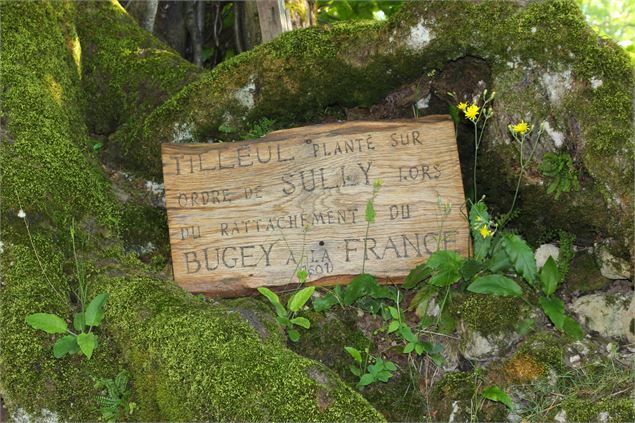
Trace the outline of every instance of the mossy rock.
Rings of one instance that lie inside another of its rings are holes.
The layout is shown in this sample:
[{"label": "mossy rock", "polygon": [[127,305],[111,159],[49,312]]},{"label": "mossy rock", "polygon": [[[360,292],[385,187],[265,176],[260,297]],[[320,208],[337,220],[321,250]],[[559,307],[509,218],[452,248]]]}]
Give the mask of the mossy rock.
[{"label": "mossy rock", "polygon": [[604,289],[610,285],[611,281],[602,275],[593,255],[586,252],[577,253],[573,259],[563,285],[563,289],[568,293],[576,292],[580,294],[585,294]]}]

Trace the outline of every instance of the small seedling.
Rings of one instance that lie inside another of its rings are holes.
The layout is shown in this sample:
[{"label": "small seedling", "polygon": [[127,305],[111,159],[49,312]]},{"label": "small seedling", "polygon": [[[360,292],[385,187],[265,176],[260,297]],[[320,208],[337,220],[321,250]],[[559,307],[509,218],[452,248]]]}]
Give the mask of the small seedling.
[{"label": "small seedling", "polygon": [[130,392],[128,389],[128,385],[130,377],[129,373],[125,370],[121,370],[114,379],[106,378],[96,378],[95,388],[102,390],[100,395],[97,396],[97,401],[101,415],[101,420],[108,422],[122,421],[121,411],[123,410],[126,415],[132,415],[136,407],[136,402],[129,402]]},{"label": "small seedling", "polygon": [[[379,357],[375,357],[369,354],[368,348],[364,349],[362,357],[362,352],[353,347],[348,346],[344,348],[354,360],[357,365],[351,365],[350,369],[352,373],[360,378],[357,384],[358,389],[376,382],[378,381],[386,383],[393,376],[393,372],[397,371],[397,367],[393,362],[385,361]],[[372,360],[374,364],[367,365]]]},{"label": "small seedling", "polygon": [[306,329],[310,329],[310,321],[304,317],[296,317],[296,313],[300,311],[311,297],[316,287],[312,286],[303,289],[294,294],[289,300],[287,304],[287,308],[281,303],[277,294],[267,288],[262,287],[257,290],[268,299],[274,307],[277,315],[276,320],[286,328],[290,340],[294,342],[298,342],[300,338],[300,333],[296,328],[296,326]]}]

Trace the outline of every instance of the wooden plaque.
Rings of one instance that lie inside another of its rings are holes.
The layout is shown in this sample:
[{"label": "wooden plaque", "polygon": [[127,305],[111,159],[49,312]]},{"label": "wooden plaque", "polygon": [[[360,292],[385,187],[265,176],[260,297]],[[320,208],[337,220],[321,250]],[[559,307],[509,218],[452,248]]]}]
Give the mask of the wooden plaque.
[{"label": "wooden plaque", "polygon": [[[467,254],[469,236],[467,224],[461,213],[464,196],[453,123],[448,116],[431,116],[414,120],[336,123],[310,126],[274,132],[260,139],[231,143],[197,144],[162,144],[162,156],[167,210],[175,281],[187,290],[221,296],[241,295],[261,286],[280,286],[298,282],[297,270],[307,269],[310,283],[330,284],[346,282],[363,270],[385,281],[399,283],[411,269],[439,248]],[[375,221],[367,227],[365,211],[377,180],[383,182],[374,199]]]}]

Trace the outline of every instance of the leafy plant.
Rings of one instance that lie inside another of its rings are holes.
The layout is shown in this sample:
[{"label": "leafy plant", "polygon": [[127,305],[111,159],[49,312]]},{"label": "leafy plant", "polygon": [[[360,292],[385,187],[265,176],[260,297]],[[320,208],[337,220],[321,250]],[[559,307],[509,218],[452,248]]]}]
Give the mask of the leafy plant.
[{"label": "leafy plant", "polygon": [[420,341],[418,337],[405,320],[403,310],[394,307],[388,306],[389,316],[389,323],[387,329],[387,333],[394,333],[406,343],[402,353],[409,354],[414,352],[418,357],[425,353],[429,355],[434,362],[440,365],[444,361],[441,353],[443,349],[441,345],[425,341]]},{"label": "leafy plant", "polygon": [[508,394],[503,391],[503,390],[496,386],[491,386],[484,389],[482,393],[483,398],[493,401],[503,403],[507,408],[511,410],[513,406],[511,399]]},{"label": "leafy plant", "polygon": [[97,396],[97,401],[101,415],[101,420],[108,422],[122,421],[122,412],[131,416],[136,408],[136,402],[129,402],[130,394],[128,386],[130,375],[126,370],[121,370],[114,379],[106,378],[96,378],[95,389],[101,389],[101,395]]},{"label": "leafy plant", "polygon": [[571,157],[568,153],[557,153],[549,152],[544,155],[543,160],[539,167],[539,169],[544,176],[551,180],[547,189],[547,194],[553,194],[557,200],[563,192],[578,191],[579,189],[578,173]]},{"label": "leafy plant", "polygon": [[286,328],[289,339],[294,342],[298,342],[300,338],[300,333],[295,327],[301,327],[305,329],[310,329],[310,322],[307,318],[296,315],[304,306],[311,297],[315,289],[314,285],[302,289],[289,298],[286,309],[281,303],[277,294],[267,288],[263,287],[258,288],[258,291],[268,299],[274,307],[277,315],[276,319],[280,324]]},{"label": "leafy plant", "polygon": [[246,140],[247,139],[255,139],[260,138],[272,131],[273,127],[274,127],[276,122],[268,118],[263,118],[252,125],[249,129],[241,138]]},{"label": "leafy plant", "polygon": [[382,305],[381,300],[388,299],[396,301],[396,295],[394,290],[379,284],[374,276],[367,274],[361,274],[354,277],[348,285],[343,288],[341,286],[337,286],[323,297],[314,301],[313,304],[315,311],[319,312],[327,310],[337,303],[343,306],[350,306],[363,298],[368,298],[375,301],[367,301],[366,306],[372,313],[376,313],[381,309]]},{"label": "leafy plant", "polygon": [[106,301],[108,297],[108,293],[100,293],[87,306],[85,312],[75,313],[73,317],[73,327],[77,334],[68,328],[68,323],[62,318],[54,314],[44,313],[37,313],[31,314],[26,317],[26,322],[35,329],[42,330],[50,334],[60,334],[69,333],[55,342],[53,349],[54,358],[61,358],[68,354],[74,354],[81,351],[89,360],[98,344],[98,336],[92,332],[93,328],[99,326],[104,316],[104,309]]},{"label": "leafy plant", "polygon": [[[354,360],[356,364],[349,367],[352,373],[360,378],[357,385],[358,389],[376,382],[387,382],[393,376],[393,372],[397,371],[397,367],[392,361],[384,361],[383,358],[371,356],[367,347],[363,352],[353,347],[348,346],[344,348]],[[373,364],[368,365],[372,360]]]}]

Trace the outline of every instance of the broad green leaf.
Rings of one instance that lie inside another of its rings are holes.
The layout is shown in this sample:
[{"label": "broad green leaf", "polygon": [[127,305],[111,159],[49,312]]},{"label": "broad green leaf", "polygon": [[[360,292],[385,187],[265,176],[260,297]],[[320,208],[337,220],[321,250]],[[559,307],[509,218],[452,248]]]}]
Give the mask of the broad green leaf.
[{"label": "broad green leaf", "polygon": [[569,316],[565,315],[563,325],[563,331],[568,335],[577,340],[584,338],[584,333],[582,329],[576,320]]},{"label": "broad green leaf", "polygon": [[92,332],[90,333],[83,333],[79,334],[76,338],[77,343],[82,353],[89,359],[92,357],[93,352],[97,346],[97,336]]},{"label": "broad green leaf", "polygon": [[399,329],[400,329],[400,333],[403,339],[404,339],[408,342],[418,342],[418,340],[417,336],[413,333],[411,328],[406,324],[402,324]]},{"label": "broad green leaf", "polygon": [[374,206],[373,201],[371,198],[367,203],[365,211],[365,218],[366,222],[373,223],[375,222],[376,214]]},{"label": "broad green leaf", "polygon": [[465,259],[457,253],[453,251],[447,250],[440,250],[433,253],[427,260],[426,264],[433,269],[454,269],[459,270],[462,264]]},{"label": "broad green leaf", "polygon": [[392,362],[390,361],[386,361],[384,364],[384,368],[387,370],[392,371],[396,371],[397,369],[396,365]]},{"label": "broad green leaf", "polygon": [[544,312],[558,329],[563,329],[565,315],[564,312],[564,305],[563,301],[558,298],[552,297],[542,297],[538,300]]},{"label": "broad green leaf", "polygon": [[361,370],[353,365],[350,365],[349,368],[354,375],[358,377],[362,376],[361,375]]},{"label": "broad green leaf", "polygon": [[409,342],[404,348],[403,353],[407,353],[406,354],[410,353],[414,350],[415,346],[415,343],[411,342]]},{"label": "broad green leaf", "polygon": [[362,357],[360,351],[352,347],[347,346],[345,349],[353,359],[357,362],[361,364],[362,362]]},{"label": "broad green leaf", "polygon": [[498,402],[500,402],[507,406],[511,410],[513,406],[511,399],[503,390],[496,386],[490,386],[483,391],[482,396],[487,399]]},{"label": "broad green leaf", "polygon": [[66,335],[55,342],[53,349],[53,353],[55,358],[60,358],[64,357],[67,353],[75,353],[79,351],[79,346],[74,335]]},{"label": "broad green leaf", "polygon": [[422,343],[417,342],[415,345],[415,351],[417,355],[421,355],[424,351],[424,347]]},{"label": "broad green leaf", "polygon": [[487,262],[487,267],[491,272],[496,273],[501,273],[509,269],[512,265],[511,261],[505,250],[502,248],[500,248],[495,251],[493,255]]},{"label": "broad green leaf", "polygon": [[291,325],[291,323],[290,319],[286,316],[276,316],[276,320],[283,326],[287,326]]},{"label": "broad green leaf", "polygon": [[516,282],[509,278],[498,274],[494,274],[492,275],[483,276],[478,278],[468,286],[467,290],[476,293],[506,296],[522,296],[522,289]]},{"label": "broad green leaf", "polygon": [[302,327],[305,329],[309,329],[310,327],[310,322],[307,318],[301,317],[296,317],[292,319],[291,318],[290,322],[295,325]]},{"label": "broad green leaf", "polygon": [[366,386],[374,382],[375,380],[374,376],[370,374],[366,373],[368,374],[365,374],[360,378],[359,385],[364,386]]},{"label": "broad green leaf", "polygon": [[392,373],[386,370],[381,370],[383,371],[378,372],[376,377],[377,379],[378,380],[382,382],[386,382],[392,377]]},{"label": "broad green leaf", "polygon": [[316,299],[312,302],[314,310],[317,312],[321,312],[330,309],[333,305],[338,304],[338,300],[336,296],[333,292],[329,292],[329,293],[322,297]]},{"label": "broad green leaf", "polygon": [[299,311],[306,303],[310,299],[312,295],[315,290],[315,286],[310,286],[303,289],[293,295],[290,299],[288,303],[288,307],[290,311],[295,312]]},{"label": "broad green leaf", "polygon": [[483,270],[483,266],[481,262],[473,259],[469,259],[464,261],[460,269],[460,272],[463,279],[467,281],[471,280],[478,273]]},{"label": "broad green leaf", "polygon": [[298,342],[300,338],[300,334],[297,330],[293,329],[289,329],[287,333],[288,333],[289,339],[293,342]]},{"label": "broad green leaf", "polygon": [[[473,235],[474,245],[473,243],[474,253],[474,257],[478,260],[485,260],[489,253],[491,248],[491,243],[492,239],[491,235],[486,235],[484,238],[480,231],[478,231]],[[482,225],[482,227],[486,227],[486,225]]]},{"label": "broad green leaf", "polygon": [[84,313],[75,313],[73,319],[73,326],[76,331],[81,332],[84,330],[85,326],[85,322]]},{"label": "broad green leaf", "polygon": [[87,306],[84,314],[85,322],[86,326],[98,326],[101,322],[104,316],[104,310],[105,302],[107,301],[109,294],[105,293],[101,293],[96,296]]},{"label": "broad green leaf", "polygon": [[388,309],[392,318],[395,319],[399,319],[399,312],[395,307],[389,306]]},{"label": "broad green leaf", "polygon": [[391,321],[388,327],[387,333],[391,333],[396,331],[399,327],[400,325],[399,321],[395,320]]},{"label": "broad green leaf", "polygon": [[428,283],[435,286],[440,287],[444,287],[453,284],[457,282],[461,279],[461,275],[457,269],[449,269],[447,270],[443,270],[434,275],[429,281]]},{"label": "broad green leaf", "polygon": [[529,282],[533,284],[536,278],[536,265],[534,253],[524,240],[517,235],[513,234],[505,234],[503,240],[503,246],[513,265],[516,272],[525,278]]},{"label": "broad green leaf", "polygon": [[361,274],[354,277],[351,282],[347,287],[343,295],[342,301],[344,305],[351,305],[360,298],[366,295],[371,295],[379,286],[376,280],[372,275],[366,274]]},{"label": "broad green leaf", "polygon": [[429,277],[432,273],[432,269],[425,263],[418,265],[410,271],[407,277],[405,278],[403,286],[406,289],[411,289],[419,283]]},{"label": "broad green leaf", "polygon": [[274,292],[269,289],[264,287],[261,287],[256,290],[267,298],[274,307],[276,311],[276,314],[280,317],[286,317],[287,313],[285,308],[280,302],[279,297]]},{"label": "broad green leaf", "polygon": [[26,322],[31,326],[36,329],[42,330],[50,334],[62,333],[66,333],[68,327],[66,321],[54,314],[44,313],[34,313],[36,314],[31,314],[26,317]]},{"label": "broad green leaf", "polygon": [[553,258],[550,256],[545,263],[540,272],[540,279],[542,287],[543,292],[548,296],[552,294],[556,291],[558,284],[560,280],[560,276],[558,270],[557,265]]}]

